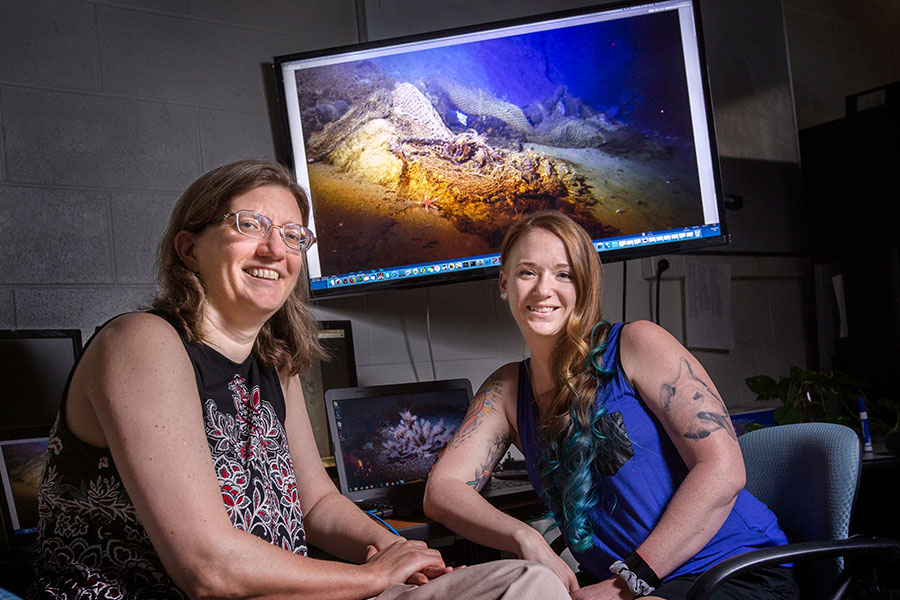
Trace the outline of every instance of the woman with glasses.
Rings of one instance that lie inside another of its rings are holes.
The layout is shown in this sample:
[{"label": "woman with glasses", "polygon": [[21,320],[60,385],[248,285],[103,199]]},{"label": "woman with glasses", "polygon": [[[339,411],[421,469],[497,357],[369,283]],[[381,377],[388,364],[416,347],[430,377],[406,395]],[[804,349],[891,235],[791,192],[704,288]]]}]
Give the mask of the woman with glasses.
[{"label": "woman with glasses", "polygon": [[[665,330],[647,321],[613,325],[602,320],[602,270],[589,236],[580,226],[560,212],[540,212],[523,217],[509,230],[501,246],[500,298],[506,301],[529,349],[530,358],[501,367],[482,384],[466,417],[429,475],[425,501],[426,513],[469,539],[551,566],[576,599],[683,598],[699,573],[720,560],[756,548],[787,543],[773,513],[745,490],[742,456],[724,403],[700,363]],[[477,493],[512,443],[524,454],[529,479],[560,527],[564,540],[585,572],[578,578],[536,529],[494,509]],[[713,599],[796,598],[797,591],[790,568],[772,567],[731,581],[716,590]]]},{"label": "woman with glasses", "polygon": [[[178,200],[159,250],[158,275],[160,289],[150,312],[124,314],[110,321],[92,338],[71,376],[53,432],[40,491],[40,524],[33,598],[127,598],[242,597],[364,598],[513,597],[564,598],[567,593],[549,569],[534,563],[512,561],[451,571],[436,551],[388,532],[339,494],[321,465],[306,411],[298,375],[323,356],[300,278],[304,253],[317,241],[306,225],[310,213],[304,193],[284,166],[260,161],[242,161],[214,169],[194,182]],[[348,562],[318,560],[306,556],[309,542]]]}]

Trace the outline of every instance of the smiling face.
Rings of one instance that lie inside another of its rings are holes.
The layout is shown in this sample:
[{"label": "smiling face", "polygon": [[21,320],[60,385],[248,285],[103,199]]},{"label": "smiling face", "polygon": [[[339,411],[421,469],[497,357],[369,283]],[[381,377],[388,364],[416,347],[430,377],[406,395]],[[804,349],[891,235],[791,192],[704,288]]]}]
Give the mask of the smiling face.
[{"label": "smiling face", "polygon": [[[236,230],[233,216],[222,222],[213,224],[196,233],[182,231],[176,239],[178,252],[185,264],[199,275],[206,292],[207,317],[217,321],[221,318],[237,326],[260,326],[280,308],[294,289],[302,269],[302,253],[287,247],[283,242],[277,228],[273,227],[266,239],[256,239],[243,235]],[[276,185],[264,185],[237,195],[224,205],[219,214],[230,213],[240,210],[254,211],[269,217],[275,225],[304,222],[296,198],[286,188]]]},{"label": "smiling face", "polygon": [[511,312],[532,352],[541,344],[550,347],[564,330],[576,303],[577,288],[573,274],[571,262],[563,242],[558,236],[543,228],[534,228],[518,239],[509,252],[500,274],[500,289],[507,294]]}]

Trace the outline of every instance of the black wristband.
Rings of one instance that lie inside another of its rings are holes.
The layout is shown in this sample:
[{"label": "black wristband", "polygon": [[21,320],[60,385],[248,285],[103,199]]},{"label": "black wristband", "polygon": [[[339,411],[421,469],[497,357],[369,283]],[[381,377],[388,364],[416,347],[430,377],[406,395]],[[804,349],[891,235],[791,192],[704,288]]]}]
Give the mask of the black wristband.
[{"label": "black wristband", "polygon": [[649,585],[653,588],[659,587],[662,583],[660,579],[652,569],[635,550],[626,558],[624,562],[628,569]]}]

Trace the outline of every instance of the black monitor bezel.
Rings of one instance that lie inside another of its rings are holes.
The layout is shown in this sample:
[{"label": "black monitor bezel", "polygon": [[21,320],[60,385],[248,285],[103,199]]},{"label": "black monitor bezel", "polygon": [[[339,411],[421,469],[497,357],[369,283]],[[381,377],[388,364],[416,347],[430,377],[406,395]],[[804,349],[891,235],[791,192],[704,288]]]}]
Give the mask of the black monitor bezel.
[{"label": "black monitor bezel", "polygon": [[[0,329],[0,339],[54,339],[67,338],[71,340],[73,349],[73,365],[77,363],[83,351],[82,334],[80,329]],[[4,546],[8,548],[30,547],[37,537],[36,533],[15,534],[11,522],[11,516],[5,490],[0,485],[0,499],[2,503],[0,510],[0,520],[3,526]],[[49,437],[53,424],[52,422],[25,426],[8,427],[0,423],[0,438],[4,441],[10,441]],[[66,380],[66,388],[71,377],[71,371]]]},{"label": "black monitor bezel", "polygon": [[[71,340],[73,348],[73,366],[79,359],[84,349],[82,339],[82,333],[80,329],[0,329],[0,339],[46,339],[50,338],[54,339],[67,338]],[[23,427],[8,427],[4,424],[0,422],[0,436],[5,436],[7,431],[18,431]],[[31,429],[38,429],[44,427],[44,424],[27,427]],[[53,423],[48,423],[46,426],[48,432]],[[65,385],[68,386],[68,378]],[[68,376],[71,377],[71,371]]]},{"label": "black monitor bezel", "polygon": [[[321,459],[333,459],[333,442],[326,412],[314,414],[315,403],[321,402],[321,407],[323,411],[326,403],[325,396],[327,390],[325,384],[325,372],[327,368],[326,363],[331,360],[331,354],[330,356],[310,368],[317,369],[321,382],[322,396],[311,397],[312,388],[304,387],[304,394],[311,423],[315,434],[317,425],[321,423],[320,419],[324,418],[324,429],[328,451],[324,454],[319,453]],[[347,387],[358,387],[358,375],[356,366],[355,353],[352,330],[352,322],[348,320],[317,320],[317,328],[320,334],[325,330],[339,330],[343,333],[345,349],[343,356],[335,358],[346,362],[347,370]],[[306,380],[301,378],[302,383]],[[321,440],[317,439],[317,444]]]},{"label": "black monitor bezel", "polygon": [[[615,2],[593,5],[434,31],[299,52],[273,57],[273,70],[277,104],[282,136],[282,161],[292,167],[295,163],[285,92],[283,64],[298,60],[341,54],[485,31],[507,27],[532,24],[547,20],[581,16],[597,12],[606,12],[653,3],[646,0],[622,0]],[[689,251],[697,251],[731,243],[725,219],[725,200],[715,130],[715,122],[703,30],[700,0],[689,0],[693,13],[701,83],[718,217],[719,235],[679,241],[670,241],[648,245],[633,246],[626,249],[609,249],[599,252],[602,262],[607,263]],[[356,286],[313,289],[306,272],[308,293],[314,298],[328,298],[345,297],[392,290],[421,288],[452,283],[490,279],[498,276],[500,268],[498,263],[483,268],[432,274],[426,278],[394,279],[369,282],[362,286]]]}]

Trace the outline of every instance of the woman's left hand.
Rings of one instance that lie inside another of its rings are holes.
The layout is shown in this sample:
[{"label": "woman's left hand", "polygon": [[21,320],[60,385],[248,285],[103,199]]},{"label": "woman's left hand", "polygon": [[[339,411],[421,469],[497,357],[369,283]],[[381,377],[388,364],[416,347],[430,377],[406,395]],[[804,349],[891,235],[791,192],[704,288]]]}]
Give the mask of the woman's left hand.
[{"label": "woman's left hand", "polygon": [[580,588],[571,594],[573,600],[632,600],[636,597],[628,588],[624,581],[618,577],[610,577],[610,578],[596,584]]},{"label": "woman's left hand", "polygon": [[[408,584],[417,585],[423,585],[436,578],[449,573],[456,569],[453,567],[445,567],[441,568],[435,567],[427,568],[420,572],[414,573],[407,581]],[[460,569],[464,567],[456,567]]]},{"label": "woman's left hand", "polygon": [[[426,567],[421,571],[414,573],[407,579],[406,583],[413,585],[423,585],[427,583],[431,580],[453,571],[454,567]],[[366,562],[379,552],[375,546],[367,545]]]}]

